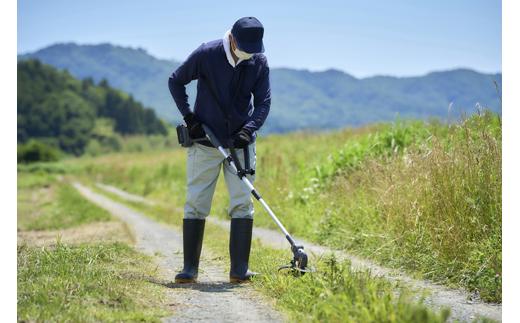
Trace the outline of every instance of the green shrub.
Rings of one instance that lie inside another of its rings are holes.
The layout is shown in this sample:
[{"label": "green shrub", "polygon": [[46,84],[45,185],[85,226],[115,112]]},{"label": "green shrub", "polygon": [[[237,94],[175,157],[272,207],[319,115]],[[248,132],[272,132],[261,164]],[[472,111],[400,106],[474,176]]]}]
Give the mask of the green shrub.
[{"label": "green shrub", "polygon": [[17,154],[18,163],[46,162],[59,160],[60,151],[55,148],[36,140],[30,140],[24,144],[18,145]]}]

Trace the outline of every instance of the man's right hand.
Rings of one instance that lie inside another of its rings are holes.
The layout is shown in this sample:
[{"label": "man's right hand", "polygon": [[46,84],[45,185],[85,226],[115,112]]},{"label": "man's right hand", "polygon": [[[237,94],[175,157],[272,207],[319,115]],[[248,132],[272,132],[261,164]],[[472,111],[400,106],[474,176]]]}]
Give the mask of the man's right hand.
[{"label": "man's right hand", "polygon": [[202,124],[198,118],[195,114],[190,112],[184,118],[185,121],[189,132],[190,137],[193,139],[197,139],[205,137],[205,133],[203,129]]}]

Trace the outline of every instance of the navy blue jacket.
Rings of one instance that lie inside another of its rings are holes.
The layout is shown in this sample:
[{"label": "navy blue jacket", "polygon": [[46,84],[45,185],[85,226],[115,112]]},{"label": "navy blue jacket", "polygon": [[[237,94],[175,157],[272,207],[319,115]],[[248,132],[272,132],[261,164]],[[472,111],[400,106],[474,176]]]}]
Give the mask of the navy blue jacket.
[{"label": "navy blue jacket", "polygon": [[[193,111],[201,121],[210,127],[223,145],[227,148],[230,137],[244,127],[256,135],[256,131],[262,126],[268,115],[270,109],[271,95],[269,76],[269,69],[266,57],[262,54],[256,54],[248,60],[243,61],[234,68],[228,62],[223,45],[223,39],[201,44],[170,77],[168,83],[173,99],[183,116],[190,112],[190,108],[185,86],[193,80],[198,80],[196,100]],[[213,88],[218,100],[228,116],[229,122],[229,130],[227,126],[226,117],[219,107],[209,86]]]}]

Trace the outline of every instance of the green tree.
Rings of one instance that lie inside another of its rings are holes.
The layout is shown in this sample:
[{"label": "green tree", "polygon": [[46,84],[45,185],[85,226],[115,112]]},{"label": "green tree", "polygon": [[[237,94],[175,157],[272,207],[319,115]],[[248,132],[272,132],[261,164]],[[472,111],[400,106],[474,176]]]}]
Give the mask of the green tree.
[{"label": "green tree", "polygon": [[92,133],[96,118],[109,118],[113,120],[114,131],[122,135],[145,134],[167,134],[166,128],[151,109],[144,108],[140,102],[134,100],[133,97],[111,87],[106,80],[102,80],[97,86],[90,77],[81,81],[74,78],[67,71],[60,71],[34,60],[18,62],[18,128],[17,135],[19,143],[24,143],[33,138],[44,141],[49,145],[54,145],[66,152],[78,155],[83,153],[89,140],[95,138]]}]

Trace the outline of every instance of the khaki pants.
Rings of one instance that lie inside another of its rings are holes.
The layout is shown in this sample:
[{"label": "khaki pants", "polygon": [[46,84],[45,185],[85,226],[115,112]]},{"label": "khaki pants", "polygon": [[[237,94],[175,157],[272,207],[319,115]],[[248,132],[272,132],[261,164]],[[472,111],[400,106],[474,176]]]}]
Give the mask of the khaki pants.
[{"label": "khaki pants", "polygon": [[[224,176],[230,199],[230,203],[228,211],[229,216],[233,218],[253,218],[254,208],[249,188],[243,183],[232,169],[219,151],[215,148],[194,143],[194,145],[188,148],[187,169],[187,197],[184,209],[184,219],[204,219],[209,215],[212,201],[217,181],[221,168],[223,168]],[[250,167],[255,169],[256,163],[256,152],[255,143],[249,145]],[[242,167],[245,167],[243,149],[236,149],[237,154]],[[255,176],[247,175],[248,178],[253,184]]]}]

